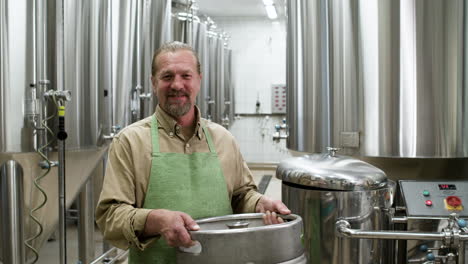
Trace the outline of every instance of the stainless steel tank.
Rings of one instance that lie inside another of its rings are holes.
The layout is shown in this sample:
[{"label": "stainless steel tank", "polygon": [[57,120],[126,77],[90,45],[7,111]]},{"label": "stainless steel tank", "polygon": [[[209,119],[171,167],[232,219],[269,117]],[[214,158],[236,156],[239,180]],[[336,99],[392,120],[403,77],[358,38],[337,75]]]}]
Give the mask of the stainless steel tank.
[{"label": "stainless steel tank", "polygon": [[306,260],[303,247],[301,243],[302,231],[302,220],[300,216],[292,214],[285,216],[280,216],[284,219],[285,223],[273,225],[266,225],[263,223],[262,214],[257,213],[255,214],[246,214],[230,215],[196,220],[200,227],[200,231],[191,231],[191,235],[192,239],[198,241],[196,246],[189,248],[179,248],[177,255],[177,263],[203,264],[218,263],[232,264],[247,263],[271,263],[294,264],[305,264]]},{"label": "stainless steel tank", "polygon": [[158,100],[153,93],[151,78],[152,57],[154,53],[162,44],[171,40],[171,1],[140,0],[136,1],[111,1],[112,23],[112,68],[112,114],[113,126],[124,127],[153,113]]},{"label": "stainless steel tank", "polygon": [[208,35],[209,63],[209,87],[208,96],[209,100],[208,113],[208,118],[217,123],[221,123],[222,116],[222,112],[224,109],[224,43],[222,39],[219,34],[209,30]]},{"label": "stainless steel tank", "polygon": [[157,99],[153,91],[151,80],[152,59],[155,52],[161,45],[171,40],[170,24],[171,8],[171,0],[165,0],[161,1],[157,0],[145,0],[143,7],[143,14],[141,30],[142,37],[141,60],[141,71],[140,69],[142,89],[141,93],[141,119],[154,113],[157,103]]},{"label": "stainless steel tank", "polygon": [[194,21],[193,26],[193,47],[197,53],[200,61],[201,67],[202,79],[200,91],[196,103],[200,109],[202,118],[206,118],[208,114],[208,102],[209,78],[210,74],[209,69],[209,60],[207,28],[207,23],[200,21]]},{"label": "stainless steel tank", "polygon": [[333,152],[328,154],[317,154],[287,159],[281,162],[276,171],[276,177],[282,180],[282,199],[291,211],[301,216],[304,222],[304,237],[306,253],[310,263],[324,264],[391,263],[389,258],[393,253],[391,243],[387,241],[366,239],[354,240],[337,237],[335,233],[335,222],[341,219],[349,222],[352,228],[370,230],[389,230],[390,216],[388,212],[393,202],[395,183],[387,180],[385,173],[376,167],[356,159],[344,156],[336,156]]},{"label": "stainless steel tank", "polygon": [[468,90],[465,78],[467,57],[466,53],[467,5],[463,0],[446,1],[428,0],[345,0],[319,1],[293,0],[288,2],[288,35],[287,46],[288,120],[290,129],[288,143],[290,149],[307,152],[323,152],[327,146],[343,147],[346,153],[360,156],[422,158],[451,158],[468,156]]},{"label": "stainless steel tank", "polygon": [[231,125],[234,120],[234,107],[233,109],[234,104],[233,100],[234,96],[234,90],[232,70],[232,50],[226,47],[224,50],[224,79],[224,110],[222,118],[222,124],[226,126],[227,128]]}]

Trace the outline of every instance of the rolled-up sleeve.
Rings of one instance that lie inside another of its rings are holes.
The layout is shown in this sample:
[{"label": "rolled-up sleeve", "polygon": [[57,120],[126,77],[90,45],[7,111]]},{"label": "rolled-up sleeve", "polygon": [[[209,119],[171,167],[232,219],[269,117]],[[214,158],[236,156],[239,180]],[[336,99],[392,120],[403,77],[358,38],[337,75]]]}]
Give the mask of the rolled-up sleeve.
[{"label": "rolled-up sleeve", "polygon": [[135,193],[135,186],[136,182],[131,149],[128,143],[120,138],[115,138],[110,146],[107,166],[102,190],[96,211],[96,221],[99,228],[103,234],[105,240],[119,248],[126,249],[130,247],[135,247],[142,250],[148,246],[156,237],[144,239],[140,238],[145,226],[147,216],[151,210],[149,209],[137,208],[137,203]]}]

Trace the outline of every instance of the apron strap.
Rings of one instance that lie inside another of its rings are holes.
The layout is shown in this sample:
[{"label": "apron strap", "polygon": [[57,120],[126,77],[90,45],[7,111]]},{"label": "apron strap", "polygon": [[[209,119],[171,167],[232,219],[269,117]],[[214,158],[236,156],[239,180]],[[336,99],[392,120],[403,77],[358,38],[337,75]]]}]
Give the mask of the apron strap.
[{"label": "apron strap", "polygon": [[[154,156],[158,153],[160,153],[159,143],[158,126],[157,120],[155,115],[153,115],[152,118],[151,127],[152,147],[152,156]],[[216,153],[212,138],[210,134],[205,126],[202,126],[202,128],[206,137],[209,149],[211,153]]]},{"label": "apron strap", "polygon": [[159,143],[158,127],[157,120],[155,115],[152,116],[151,129],[152,147],[152,156],[154,156],[158,153],[160,152]]},{"label": "apron strap", "polygon": [[202,126],[204,133],[206,137],[210,152],[212,153],[216,153],[216,151],[210,134],[205,126]]}]

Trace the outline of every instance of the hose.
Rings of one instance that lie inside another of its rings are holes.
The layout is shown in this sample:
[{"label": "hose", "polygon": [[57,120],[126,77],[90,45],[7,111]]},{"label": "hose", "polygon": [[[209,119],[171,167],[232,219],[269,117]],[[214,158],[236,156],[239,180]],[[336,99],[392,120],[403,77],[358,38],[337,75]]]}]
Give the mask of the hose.
[{"label": "hose", "polygon": [[[29,216],[32,220],[39,227],[39,231],[33,236],[25,240],[25,246],[33,252],[34,256],[33,264],[36,263],[39,257],[39,253],[37,249],[33,247],[32,242],[42,235],[43,231],[43,227],[38,218],[34,217],[34,213],[44,207],[47,202],[48,197],[44,189],[39,184],[40,180],[47,176],[50,172],[53,165],[53,162],[49,160],[43,151],[53,143],[56,141],[55,137],[46,144],[37,148],[36,152],[43,160],[47,165],[43,167],[47,170],[36,178],[35,178],[33,182],[35,188],[39,191],[43,198],[43,200],[37,207],[30,209]],[[53,131],[47,126],[47,122],[56,117],[56,111],[54,111],[54,114],[50,116],[45,118],[41,123],[42,127],[40,128],[35,127],[35,129],[45,129],[46,133],[45,138],[49,134],[54,136]],[[53,95],[53,100],[56,107],[58,108],[58,103]]]}]

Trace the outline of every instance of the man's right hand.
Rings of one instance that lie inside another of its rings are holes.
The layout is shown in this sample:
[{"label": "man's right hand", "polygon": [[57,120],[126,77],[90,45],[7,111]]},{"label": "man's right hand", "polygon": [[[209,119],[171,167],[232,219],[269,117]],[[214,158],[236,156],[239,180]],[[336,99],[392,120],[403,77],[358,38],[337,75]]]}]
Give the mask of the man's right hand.
[{"label": "man's right hand", "polygon": [[162,209],[155,209],[148,214],[145,225],[144,236],[153,236],[159,234],[163,236],[169,246],[176,247],[190,247],[194,245],[194,241],[192,241],[188,231],[198,231],[200,228],[197,224],[188,214],[181,212]]}]

